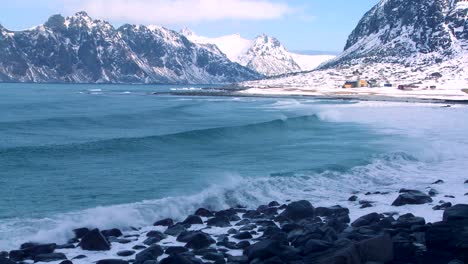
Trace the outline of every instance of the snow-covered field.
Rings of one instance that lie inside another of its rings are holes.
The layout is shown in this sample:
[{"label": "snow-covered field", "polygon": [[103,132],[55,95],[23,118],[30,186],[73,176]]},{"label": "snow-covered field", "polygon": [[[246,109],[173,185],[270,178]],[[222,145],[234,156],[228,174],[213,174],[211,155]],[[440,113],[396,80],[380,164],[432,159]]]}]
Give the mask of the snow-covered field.
[{"label": "snow-covered field", "polygon": [[[459,100],[468,100],[468,92],[462,91],[468,88],[468,72],[467,67],[460,67],[468,62],[467,57],[457,60],[451,60],[438,65],[406,67],[402,65],[385,63],[375,64],[359,65],[292,74],[276,78],[241,83],[240,85],[247,88],[241,93],[253,95],[301,95],[338,97],[381,96],[404,98]],[[377,87],[347,88],[341,88],[347,80],[355,80],[359,78],[369,81],[373,80],[377,83]],[[416,88],[405,90],[399,90],[397,85],[412,85]],[[393,86],[385,88],[385,84]]]}]

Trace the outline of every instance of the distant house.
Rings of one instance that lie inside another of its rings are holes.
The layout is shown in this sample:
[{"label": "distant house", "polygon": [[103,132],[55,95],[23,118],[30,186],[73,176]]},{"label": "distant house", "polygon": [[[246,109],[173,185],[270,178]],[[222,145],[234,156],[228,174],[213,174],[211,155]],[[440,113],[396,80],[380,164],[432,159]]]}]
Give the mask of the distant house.
[{"label": "distant house", "polygon": [[369,84],[366,80],[360,79],[356,81],[346,81],[342,88],[353,88],[368,87],[369,85]]},{"label": "distant house", "polygon": [[419,88],[419,87],[413,84],[408,84],[410,85],[398,85],[398,89],[401,90],[408,91]]},{"label": "distant house", "polygon": [[393,84],[390,83],[386,83],[382,86],[387,87],[393,87]]}]

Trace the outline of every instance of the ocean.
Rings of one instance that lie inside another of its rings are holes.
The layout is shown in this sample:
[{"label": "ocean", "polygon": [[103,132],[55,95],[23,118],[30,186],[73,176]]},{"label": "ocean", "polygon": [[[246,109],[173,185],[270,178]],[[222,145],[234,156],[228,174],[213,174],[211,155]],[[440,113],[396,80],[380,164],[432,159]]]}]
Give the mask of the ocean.
[{"label": "ocean", "polygon": [[[200,86],[119,85],[12,84],[0,84],[0,251],[16,248],[25,241],[52,242],[65,241],[72,236],[71,229],[84,226],[106,228],[116,227],[125,228],[149,225],[163,217],[181,218],[201,207],[220,209],[235,206],[254,207],[273,200],[282,201],[305,199],[322,206],[339,204],[349,207],[356,206],[347,201],[352,192],[391,192],[387,195],[369,196],[377,204],[372,208],[360,209],[351,217],[377,210],[384,212],[397,209],[390,206],[399,188],[428,189],[437,178],[446,181],[438,189],[441,194],[451,194],[456,198],[442,198],[454,202],[467,202],[468,185],[463,183],[468,177],[468,127],[466,106],[441,107],[437,104],[367,102],[317,99],[304,97],[271,97],[193,96]],[[414,212],[435,221],[442,215],[426,206],[411,207],[405,206],[398,210]]]}]

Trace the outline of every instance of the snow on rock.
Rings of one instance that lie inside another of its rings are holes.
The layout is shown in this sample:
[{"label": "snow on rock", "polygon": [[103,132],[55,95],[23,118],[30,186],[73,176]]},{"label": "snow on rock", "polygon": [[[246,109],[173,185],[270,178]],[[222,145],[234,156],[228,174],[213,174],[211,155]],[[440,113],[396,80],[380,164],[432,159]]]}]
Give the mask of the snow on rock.
[{"label": "snow on rock", "polygon": [[[335,58],[321,65],[314,71],[284,75],[259,81],[241,83],[241,85],[250,88],[243,93],[256,94],[299,94],[340,96],[357,95],[377,95],[439,99],[468,100],[468,4],[449,0],[382,0],[365,14],[349,37],[344,52]],[[375,88],[341,89],[346,80],[364,79],[373,82]],[[414,87],[403,91],[396,89],[398,85],[410,85]]]},{"label": "snow on rock", "polygon": [[126,24],[116,29],[106,21],[93,19],[84,12],[80,12],[66,18],[60,15],[54,15],[43,25],[28,30],[15,32],[12,36],[6,38],[8,31],[0,28],[2,39],[0,47],[0,81],[25,82],[105,83],[199,83],[203,84],[218,83],[229,83],[259,78],[259,74],[228,59],[218,50],[191,42],[184,36],[174,31],[161,27],[153,26],[149,27]]},{"label": "snow on rock", "polygon": [[287,73],[311,70],[315,68],[324,62],[335,57],[331,55],[301,55],[290,52],[275,38],[263,34],[258,36],[252,40],[246,39],[237,34],[229,35],[215,38],[211,38],[199,36],[189,29],[185,28],[180,32],[193,42],[204,45],[210,44],[215,45],[231,60],[267,76],[273,76]]}]

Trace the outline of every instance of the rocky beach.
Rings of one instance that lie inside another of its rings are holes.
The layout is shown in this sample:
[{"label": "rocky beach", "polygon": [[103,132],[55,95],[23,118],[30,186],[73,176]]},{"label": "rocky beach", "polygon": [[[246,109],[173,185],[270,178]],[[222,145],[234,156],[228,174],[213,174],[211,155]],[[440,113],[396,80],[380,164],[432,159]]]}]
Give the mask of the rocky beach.
[{"label": "rocky beach", "polygon": [[[241,206],[215,211],[204,208],[200,208],[180,222],[168,218],[156,220],[153,226],[100,230],[89,226],[73,230],[74,237],[64,244],[40,244],[33,241],[22,244],[19,249],[0,253],[0,264],[32,263],[75,264],[86,263],[109,264],[198,264],[205,263],[256,264],[260,263],[277,264],[289,263],[294,264],[319,263],[334,264],[384,263],[399,264],[460,264],[468,262],[468,204],[459,204],[453,205],[449,202],[444,202],[434,187],[427,193],[417,190],[401,189],[392,204],[396,211],[369,213],[351,221],[349,209],[338,205],[327,207],[316,207],[306,200],[295,201],[284,204],[273,201],[254,209]],[[437,204],[431,210],[443,210],[443,217],[439,221],[431,223],[411,213],[397,213],[400,206],[419,206],[430,204]],[[374,193],[353,193],[348,200],[356,205],[352,210],[360,210],[374,206],[374,202],[364,199],[370,195],[386,195],[375,191]],[[444,184],[444,180],[437,180],[432,186]],[[444,198],[452,198],[445,194]]]}]

